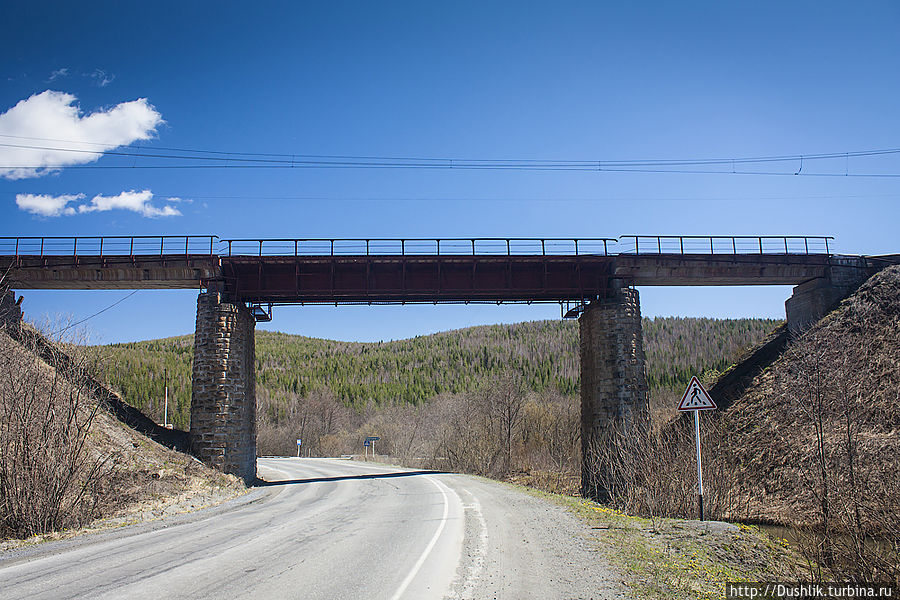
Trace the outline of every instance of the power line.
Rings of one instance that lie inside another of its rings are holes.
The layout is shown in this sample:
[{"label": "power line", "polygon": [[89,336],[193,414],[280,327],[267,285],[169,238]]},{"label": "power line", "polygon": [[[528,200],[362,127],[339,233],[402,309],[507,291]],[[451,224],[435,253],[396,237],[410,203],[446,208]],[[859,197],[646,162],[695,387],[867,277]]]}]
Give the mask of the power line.
[{"label": "power line", "polygon": [[510,171],[572,171],[610,173],[677,174],[730,175],[820,177],[871,178],[900,178],[900,173],[844,173],[810,172],[746,171],[729,171],[678,169],[608,168],[530,166],[508,166],[396,165],[385,164],[373,165],[348,164],[334,165],[236,165],[223,164],[215,165],[82,165],[0,166],[4,170],[29,169],[99,169],[103,170],[124,169],[140,169],[151,170],[174,169],[196,170],[203,169],[343,169],[353,168],[360,169],[412,169]]},{"label": "power line", "polygon": [[[186,153],[231,156],[279,157],[287,159],[306,158],[329,159],[405,161],[449,161],[539,163],[582,163],[592,166],[598,163],[626,165],[631,164],[664,164],[673,165],[696,164],[737,164],[749,162],[774,162],[849,158],[900,153],[900,148],[877,149],[823,153],[760,156],[756,157],[730,157],[687,159],[637,159],[623,160],[519,159],[477,159],[465,158],[353,155],[343,155],[261,152],[246,152],[185,148],[164,147],[156,146],[156,150]],[[106,148],[108,144],[84,141],[0,134],[0,138],[23,139],[39,141],[49,141],[98,146]],[[57,148],[20,145],[24,148],[48,149],[65,151],[65,149]],[[118,147],[144,150],[144,146],[131,144]],[[113,153],[102,150],[90,151],[73,149],[73,151],[96,153]],[[0,146],[15,146],[11,144],[0,144]],[[129,157],[134,154],[124,154]]]},{"label": "power line", "polygon": [[109,310],[137,293],[140,290],[134,290],[119,300],[97,312],[87,317],[56,331],[47,334],[47,337],[53,336],[68,330],[93,318]]},{"label": "power line", "polygon": [[[342,202],[521,202],[615,202],[619,203],[638,202],[734,202],[757,201],[797,201],[867,199],[900,199],[900,195],[896,193],[862,194],[835,194],[756,196],[722,196],[710,197],[674,196],[639,196],[543,197],[496,197],[474,196],[470,197],[408,196],[340,196],[318,195],[195,195],[189,192],[173,194],[153,194],[154,199],[167,200],[173,199],[194,201],[217,200],[292,201]],[[0,190],[0,195],[15,196],[24,192]]]},{"label": "power line", "polygon": [[[100,150],[43,145],[0,143],[0,147],[122,157],[181,161],[175,164],[131,165],[42,165],[2,166],[0,169],[60,169],[64,168],[97,169],[254,169],[259,168],[324,169],[328,168],[355,169],[517,170],[526,171],[581,171],[702,174],[779,175],[826,177],[900,177],[900,173],[850,173],[846,164],[843,172],[803,172],[803,162],[894,155],[900,154],[900,149],[894,148],[847,152],[748,157],[684,159],[583,160],[539,159],[490,159],[329,155],[233,152],[171,148],[158,148],[152,151],[132,146],[136,151]],[[739,170],[737,166],[776,164],[796,162],[799,168],[785,171],[759,170]],[[720,171],[709,167],[723,167]],[[195,164],[182,164],[188,160]]]}]

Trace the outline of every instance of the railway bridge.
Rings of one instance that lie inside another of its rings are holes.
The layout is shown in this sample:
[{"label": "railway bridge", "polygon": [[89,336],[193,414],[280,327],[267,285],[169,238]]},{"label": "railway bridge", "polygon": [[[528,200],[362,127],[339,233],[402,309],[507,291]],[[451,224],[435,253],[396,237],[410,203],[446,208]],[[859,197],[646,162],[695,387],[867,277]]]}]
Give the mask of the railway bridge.
[{"label": "railway bridge", "polygon": [[256,469],[255,322],[272,320],[272,306],[291,304],[522,303],[560,303],[564,316],[580,322],[581,383],[582,485],[584,494],[603,501],[607,496],[603,467],[588,460],[590,448],[648,415],[649,392],[646,380],[638,286],[795,285],[785,307],[788,324],[794,332],[817,320],[881,266],[879,258],[832,254],[832,238],[823,236],[630,236],[584,239],[492,238],[416,239],[221,239],[215,236],[0,237],[0,273],[6,273],[10,289],[198,289],[194,351],[190,437],[193,451],[204,463],[252,482]]}]

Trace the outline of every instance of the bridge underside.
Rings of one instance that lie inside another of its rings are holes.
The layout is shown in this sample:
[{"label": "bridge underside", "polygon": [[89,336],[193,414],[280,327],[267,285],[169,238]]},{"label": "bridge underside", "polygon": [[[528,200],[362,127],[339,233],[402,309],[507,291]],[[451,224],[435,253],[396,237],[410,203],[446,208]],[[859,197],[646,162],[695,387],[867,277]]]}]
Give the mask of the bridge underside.
[{"label": "bridge underside", "polygon": [[130,256],[53,256],[0,256],[0,274],[7,271],[11,289],[64,289],[68,290],[137,289],[198,289],[204,282],[221,280],[221,268],[218,258],[207,255]]},{"label": "bridge underside", "polygon": [[192,289],[214,284],[236,300],[268,302],[330,302],[501,301],[554,301],[579,299],[603,293],[610,279],[618,279],[634,286],[750,285],[796,285],[825,276],[835,257],[824,255],[767,254],[763,255],[704,255],[676,254],[603,256],[599,255],[421,255],[265,256],[261,257],[171,254],[158,256],[0,256],[0,265],[15,289]]}]

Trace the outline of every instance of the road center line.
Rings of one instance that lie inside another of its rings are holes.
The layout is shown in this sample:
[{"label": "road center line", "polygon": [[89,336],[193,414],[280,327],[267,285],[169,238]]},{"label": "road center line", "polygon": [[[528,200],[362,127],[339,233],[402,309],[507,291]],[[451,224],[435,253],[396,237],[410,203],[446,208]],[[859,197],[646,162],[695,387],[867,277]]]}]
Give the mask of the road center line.
[{"label": "road center line", "polygon": [[426,479],[436,486],[443,496],[444,506],[443,514],[439,525],[435,533],[415,564],[396,591],[389,600],[399,600],[422,566],[437,542],[446,524],[449,511],[449,499],[441,484],[429,476],[425,476]]}]

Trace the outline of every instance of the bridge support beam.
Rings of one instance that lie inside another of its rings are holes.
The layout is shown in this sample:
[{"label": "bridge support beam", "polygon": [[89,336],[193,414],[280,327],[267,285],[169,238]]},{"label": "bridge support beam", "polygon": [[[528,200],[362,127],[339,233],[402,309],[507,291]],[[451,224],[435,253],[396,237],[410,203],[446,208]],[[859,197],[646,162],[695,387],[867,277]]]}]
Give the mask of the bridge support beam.
[{"label": "bridge support beam", "polygon": [[627,454],[637,451],[637,436],[646,435],[649,421],[649,394],[645,368],[639,298],[638,291],[614,281],[606,298],[592,301],[580,317],[582,475],[582,495],[600,502],[609,502],[622,482],[617,469],[609,458],[628,460]]},{"label": "bridge support beam", "polygon": [[854,258],[843,260],[835,257],[831,260],[840,263],[831,265],[826,271],[825,276],[807,281],[793,288],[792,296],[784,303],[789,332],[793,335],[797,335],[812,326],[838,305],[840,301],[852,294],[874,271],[869,269],[864,261]]},{"label": "bridge support beam", "polygon": [[194,350],[190,435],[192,451],[201,461],[211,467],[240,477],[250,484],[256,477],[256,421],[254,320],[248,308],[242,304],[225,301],[219,292],[202,292],[198,298]]}]

